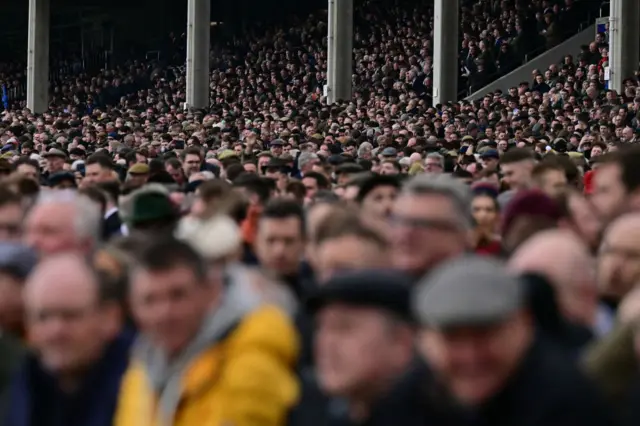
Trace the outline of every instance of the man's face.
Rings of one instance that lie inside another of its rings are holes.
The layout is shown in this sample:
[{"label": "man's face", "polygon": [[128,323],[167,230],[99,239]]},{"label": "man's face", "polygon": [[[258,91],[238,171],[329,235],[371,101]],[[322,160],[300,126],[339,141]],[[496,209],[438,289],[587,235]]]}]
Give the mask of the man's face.
[{"label": "man's face", "polygon": [[199,156],[194,154],[187,154],[183,162],[183,169],[184,173],[187,177],[187,178],[191,176],[191,174],[196,173],[200,171],[201,162]]},{"label": "man's face", "polygon": [[9,203],[0,207],[0,241],[19,241],[22,237],[22,230],[24,210],[20,204],[16,203]]},{"label": "man's face", "polygon": [[184,182],[184,177],[183,173],[181,169],[175,168],[170,165],[167,165],[166,168],[167,173],[169,173],[176,183],[180,184]]},{"label": "man's face", "polygon": [[621,180],[621,171],[619,166],[615,164],[603,164],[597,170],[594,177],[593,193],[591,199],[597,213],[603,221],[608,224],[625,210],[627,192]]},{"label": "man's face", "polygon": [[440,174],[444,171],[443,170],[442,166],[439,160],[435,158],[431,158],[427,157],[425,160],[425,172],[432,174]]},{"label": "man's face", "polygon": [[621,297],[637,284],[640,277],[640,226],[628,226],[614,222],[607,231],[601,245],[598,257],[598,282],[604,294]]},{"label": "man's face", "polygon": [[255,164],[251,163],[245,163],[243,166],[245,172],[250,173],[256,174],[257,172],[257,167]]},{"label": "man's face", "polygon": [[65,162],[63,158],[57,157],[48,157],[47,160],[47,170],[51,173],[53,173],[58,172],[63,170]]},{"label": "man's face", "polygon": [[302,182],[306,190],[306,198],[311,199],[313,199],[318,191],[318,184],[316,179],[311,177],[306,177],[302,179]]},{"label": "man's face", "polygon": [[520,313],[503,322],[495,325],[472,327],[459,327],[441,330],[425,330],[419,333],[418,344],[419,350],[457,400],[467,406],[477,407],[498,393],[506,383],[527,349],[532,332],[530,322],[526,314]]},{"label": "man's face", "polygon": [[313,251],[313,265],[316,272],[319,282],[324,282],[336,273],[343,271],[365,269],[374,269],[381,268],[388,264],[388,254],[384,248],[372,241],[353,235],[347,235],[337,238],[326,240],[319,244]]},{"label": "man's face", "polygon": [[399,269],[412,273],[423,273],[443,261],[462,254],[467,249],[466,232],[459,221],[458,214],[451,200],[441,195],[431,194],[427,195],[405,194],[399,196],[394,204],[391,221],[392,225],[391,245],[394,265]]},{"label": "man's face", "polygon": [[267,164],[269,163],[270,159],[270,158],[266,156],[263,156],[258,159],[258,168],[259,174],[264,174],[263,171]]},{"label": "man's face", "polygon": [[154,344],[161,348],[169,354],[179,353],[193,339],[200,327],[203,319],[212,302],[212,290],[206,283],[200,282],[195,274],[190,268],[183,266],[177,266],[168,270],[156,271],[151,271],[140,268],[134,271],[132,278],[130,300],[133,313],[142,332],[146,334]]},{"label": "man's face", "polygon": [[526,189],[530,183],[531,179],[531,173],[533,165],[531,161],[523,161],[519,162],[500,165],[503,175],[503,181],[512,189],[517,190]]},{"label": "man's face", "polygon": [[71,204],[61,203],[51,203],[38,206],[31,210],[26,222],[26,231],[24,236],[26,244],[33,248],[41,255],[47,255],[69,251],[83,251],[87,249],[77,237],[74,213],[74,208]]},{"label": "man's face", "polygon": [[31,178],[37,181],[39,176],[39,172],[37,168],[30,164],[20,164],[17,168],[17,172],[24,176]]},{"label": "man's face", "polygon": [[355,307],[338,303],[334,303],[323,308],[317,315],[317,329],[315,337],[315,351],[317,372],[321,388],[331,396],[353,396],[367,393],[368,388],[377,385],[401,343],[400,339],[389,319],[381,312],[373,308]]},{"label": "man's face", "polygon": [[93,184],[107,181],[113,179],[111,171],[107,168],[103,168],[100,164],[90,164],[86,166],[85,175],[83,182],[85,184]]},{"label": "man's face", "polygon": [[548,170],[540,177],[539,181],[540,188],[544,193],[553,198],[557,197],[565,192],[567,186],[567,182],[566,175],[563,171],[557,170]]},{"label": "man's face", "polygon": [[294,216],[285,218],[263,218],[259,224],[256,245],[256,253],[261,265],[270,270],[282,276],[286,276],[295,275],[298,271],[301,255],[304,251],[304,238],[303,238],[300,219]]},{"label": "man's face", "polygon": [[380,185],[369,192],[362,201],[361,206],[361,210],[364,216],[382,219],[383,218],[388,218],[392,211],[394,203],[398,194],[398,189],[393,186]]},{"label": "man's face", "polygon": [[[109,320],[103,306],[99,303],[95,283],[87,284],[86,273],[80,275],[77,271],[65,272],[48,277],[48,282],[30,282],[25,293],[26,324],[30,341],[46,369],[54,374],[79,374],[85,371],[99,356],[108,337],[104,326]],[[79,278],[85,282],[78,282]],[[39,277],[40,281],[45,278]]]},{"label": "man's face", "polygon": [[389,175],[394,176],[392,175],[397,175],[399,172],[393,164],[389,162],[383,162],[381,165],[379,173],[382,175]]}]

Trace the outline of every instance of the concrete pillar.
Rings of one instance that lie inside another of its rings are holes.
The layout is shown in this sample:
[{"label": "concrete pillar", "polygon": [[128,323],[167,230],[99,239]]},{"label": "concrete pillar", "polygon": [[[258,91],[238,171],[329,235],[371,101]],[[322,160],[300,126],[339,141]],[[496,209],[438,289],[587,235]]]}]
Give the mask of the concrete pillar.
[{"label": "concrete pillar", "polygon": [[186,85],[186,97],[188,106],[195,108],[205,108],[209,106],[210,93],[209,84],[209,64],[211,8],[211,0],[188,0],[187,46]]},{"label": "concrete pillar", "polygon": [[459,43],[458,39],[459,25],[459,0],[435,0],[434,19],[434,35],[433,76],[433,103],[434,105],[457,100],[458,90],[459,51],[458,47]]},{"label": "concrete pillar", "polygon": [[638,24],[640,21],[640,2],[637,0],[612,0],[610,7],[609,61],[610,71],[609,88],[618,92],[619,94],[623,93],[623,80],[634,76],[634,72],[638,67],[640,59],[640,27]]},{"label": "concrete pillar", "polygon": [[331,104],[338,100],[350,100],[352,96],[353,50],[353,0],[329,0],[328,9],[328,53],[327,76],[327,103]]},{"label": "concrete pillar", "polygon": [[44,113],[48,109],[49,95],[49,40],[50,18],[50,0],[29,0],[28,54],[27,67],[27,106],[33,113]]}]

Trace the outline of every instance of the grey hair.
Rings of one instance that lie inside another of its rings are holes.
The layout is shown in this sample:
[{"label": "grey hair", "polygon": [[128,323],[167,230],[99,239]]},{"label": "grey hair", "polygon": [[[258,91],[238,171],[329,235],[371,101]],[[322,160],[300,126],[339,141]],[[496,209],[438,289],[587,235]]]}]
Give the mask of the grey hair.
[{"label": "grey hair", "polygon": [[319,158],[317,154],[310,152],[302,152],[298,158],[298,169],[302,170],[306,165],[313,161],[318,159]]},{"label": "grey hair", "polygon": [[436,152],[432,152],[427,155],[426,158],[427,159],[429,158],[438,160],[439,163],[441,168],[444,169],[445,164],[445,160],[443,156],[440,154]]},{"label": "grey hair", "polygon": [[71,204],[74,208],[74,214],[73,219],[77,238],[88,238],[94,247],[100,242],[102,223],[103,219],[101,210],[99,205],[88,197],[78,193],[74,190],[69,189],[67,190],[51,190],[41,192],[35,202],[33,208],[43,205],[52,204]]},{"label": "grey hair", "polygon": [[473,228],[473,218],[471,212],[471,205],[472,197],[470,188],[466,185],[445,174],[434,175],[430,174],[419,174],[407,181],[403,186],[401,193],[411,195],[440,195],[449,199],[456,211],[456,217],[460,222],[460,226],[467,230]]},{"label": "grey hair", "polygon": [[357,154],[360,157],[364,154],[373,150],[373,146],[371,143],[367,142],[364,142],[359,146]]}]

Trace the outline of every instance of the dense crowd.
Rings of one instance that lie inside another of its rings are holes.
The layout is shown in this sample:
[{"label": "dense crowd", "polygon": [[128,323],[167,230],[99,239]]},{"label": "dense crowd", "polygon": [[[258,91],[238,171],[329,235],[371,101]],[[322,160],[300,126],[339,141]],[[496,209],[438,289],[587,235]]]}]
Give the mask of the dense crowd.
[{"label": "dense crowd", "polygon": [[[72,72],[76,77],[54,86],[50,111],[40,116],[10,104],[0,120],[0,423],[8,426],[313,425],[629,425],[638,423],[640,287],[640,85],[638,75],[629,77],[623,94],[605,89],[606,34],[601,34],[575,58],[569,56],[505,93],[492,93],[477,101],[432,106],[428,98],[429,16],[369,5],[357,10],[355,98],[326,106],[320,88],[324,78],[323,21],[311,16],[305,25],[236,40],[237,53],[215,47],[212,54],[211,109],[184,109],[184,72],[179,38],[174,41],[174,66],[152,66],[142,61],[95,75]],[[568,26],[561,4],[538,2],[499,2],[463,2],[463,31],[491,46],[508,37],[500,31],[519,31],[522,4],[547,21],[552,13]],[[376,33],[363,24],[385,15],[399,22]]]},{"label": "dense crowd", "polygon": [[[249,101],[258,104],[277,98],[301,103],[321,97],[326,80],[326,52],[327,20],[326,11],[318,11],[302,19],[298,16],[267,25],[251,25],[236,31],[229,29],[220,32],[212,39],[211,60],[212,103],[231,102],[240,96],[255,98]],[[461,96],[473,92],[517,67],[524,61],[556,45],[576,32],[582,24],[598,15],[602,0],[461,0],[460,24],[459,89]],[[356,96],[366,99],[373,93],[383,94],[387,99],[414,94],[430,105],[433,83],[433,0],[357,0],[354,11],[354,89]],[[184,85],[185,37],[176,33],[159,47],[163,65],[172,65],[170,70],[159,71],[157,62],[136,58],[109,71],[89,76],[89,62],[105,52],[85,52],[86,62],[78,55],[56,53],[52,58],[50,78],[52,87],[52,106],[70,111],[80,105],[81,113],[108,106],[130,107],[141,100],[140,90],[155,88],[157,100],[169,103],[185,102]],[[0,82],[7,94],[6,105],[14,109],[24,107],[26,91],[26,74],[24,66],[11,63],[0,66]],[[162,85],[149,86],[149,76],[166,79]]]}]

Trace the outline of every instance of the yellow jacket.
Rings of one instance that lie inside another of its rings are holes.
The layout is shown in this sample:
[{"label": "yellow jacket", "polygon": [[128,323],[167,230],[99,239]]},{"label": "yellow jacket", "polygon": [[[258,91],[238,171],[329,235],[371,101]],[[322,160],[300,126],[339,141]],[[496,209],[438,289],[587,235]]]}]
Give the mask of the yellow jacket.
[{"label": "yellow jacket", "polygon": [[189,362],[179,375],[179,390],[174,413],[168,415],[162,412],[162,404],[158,392],[154,390],[145,365],[134,358],[124,377],[115,418],[114,426],[278,426],[285,425],[288,413],[299,398],[299,385],[294,371],[298,350],[298,337],[289,317],[281,310],[273,306],[262,306],[247,315],[223,338],[202,351]]}]

